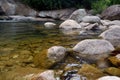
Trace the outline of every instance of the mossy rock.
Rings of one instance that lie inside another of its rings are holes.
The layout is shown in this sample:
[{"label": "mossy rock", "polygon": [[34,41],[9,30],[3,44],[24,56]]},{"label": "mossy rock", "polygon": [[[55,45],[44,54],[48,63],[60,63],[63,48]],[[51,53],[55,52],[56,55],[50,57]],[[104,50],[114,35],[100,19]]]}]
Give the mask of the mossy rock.
[{"label": "mossy rock", "polygon": [[111,75],[114,76],[120,76],[120,69],[119,68],[111,67],[106,69],[105,68],[105,72],[106,72]]},{"label": "mossy rock", "polygon": [[52,67],[56,62],[51,60],[47,57],[47,50],[44,50],[40,53],[35,55],[34,59],[33,59],[35,66],[43,69],[48,69]]},{"label": "mossy rock", "polygon": [[83,64],[82,67],[78,72],[79,74],[88,78],[88,80],[95,80],[100,77],[105,76],[105,74],[100,70],[95,67],[88,64]]},{"label": "mossy rock", "polygon": [[112,56],[114,57],[110,57],[108,58],[112,64],[118,67],[120,67],[120,59],[116,58],[118,57]]}]

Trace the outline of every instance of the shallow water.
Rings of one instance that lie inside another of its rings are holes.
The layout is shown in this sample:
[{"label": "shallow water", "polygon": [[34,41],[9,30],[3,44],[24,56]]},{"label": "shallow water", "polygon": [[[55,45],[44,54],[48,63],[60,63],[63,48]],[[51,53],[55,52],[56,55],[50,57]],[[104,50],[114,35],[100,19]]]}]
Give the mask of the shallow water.
[{"label": "shallow water", "polygon": [[[18,67],[35,67],[34,63],[33,62],[33,57],[37,54],[38,54],[45,49],[47,49],[53,46],[57,46],[57,45],[66,47],[67,48],[71,48],[75,45],[81,40],[85,39],[86,38],[93,38],[96,36],[78,36],[78,34],[68,35],[67,31],[67,36],[64,31],[63,33],[62,30],[58,29],[58,26],[56,28],[52,29],[45,28],[44,25],[43,27],[44,22],[34,22],[32,23],[0,23],[0,72],[6,72],[11,71]],[[60,22],[57,22],[58,25]]]}]

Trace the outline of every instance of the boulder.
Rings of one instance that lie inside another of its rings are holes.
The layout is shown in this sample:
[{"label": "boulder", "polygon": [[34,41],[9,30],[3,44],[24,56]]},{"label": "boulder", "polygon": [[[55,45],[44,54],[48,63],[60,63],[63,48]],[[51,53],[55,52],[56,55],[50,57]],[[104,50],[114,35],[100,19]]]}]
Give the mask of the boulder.
[{"label": "boulder", "polygon": [[87,15],[87,13],[85,9],[79,9],[75,11],[70,15],[69,19],[76,20],[74,21],[81,22],[83,17]]},{"label": "boulder", "polygon": [[101,23],[101,19],[97,16],[86,16],[82,18],[82,21],[86,23]]},{"label": "boulder", "polygon": [[96,80],[120,80],[120,78],[116,76],[103,76],[105,77],[101,77]]},{"label": "boulder", "polygon": [[19,15],[28,16],[36,17],[38,13],[38,12],[28,6],[23,4],[19,2],[20,3],[16,3],[15,15]]},{"label": "boulder", "polygon": [[68,20],[64,21],[64,22],[60,24],[59,28],[68,29],[72,29],[81,28],[81,27],[76,21],[72,20]]},{"label": "boulder", "polygon": [[70,9],[66,9],[56,10],[44,11],[40,11],[38,14],[39,17],[46,18],[51,18],[56,19],[65,20],[69,18],[69,17],[75,9],[76,8],[72,8]]},{"label": "boulder", "polygon": [[76,45],[73,47],[73,51],[77,52],[74,54],[77,55],[81,60],[81,58],[89,63],[93,63],[97,65],[99,68],[104,68],[109,66],[108,62],[105,60],[109,55],[111,51],[112,52],[114,49],[114,48],[111,43],[105,40],[95,39],[88,39],[84,40],[80,42]]},{"label": "boulder", "polygon": [[109,29],[100,34],[99,38],[100,37],[101,37],[106,40],[107,40],[112,43],[113,46],[118,47],[120,46],[120,28],[111,28],[113,29]]},{"label": "boulder", "polygon": [[81,54],[88,54],[92,55],[97,54],[104,54],[109,53],[114,50],[114,48],[111,43],[106,40],[96,39],[88,39],[84,40],[80,42],[76,45],[73,47],[73,50],[80,53]]},{"label": "boulder", "polygon": [[101,15],[102,15],[102,18],[110,20],[120,20],[120,5],[113,5],[109,7],[103,11]]},{"label": "boulder", "polygon": [[30,16],[34,16],[34,18],[37,14],[37,11],[34,10],[28,6],[23,4],[18,0],[0,0],[0,6],[1,6],[3,10],[6,15],[17,15]]},{"label": "boulder", "polygon": [[57,25],[55,23],[51,22],[47,22],[43,25],[47,28],[53,28]]},{"label": "boulder", "polygon": [[15,5],[14,0],[13,2],[9,2],[8,0],[0,2],[2,3],[1,6],[6,15],[11,15],[15,14],[16,7],[16,3]]},{"label": "boulder", "polygon": [[103,72],[93,66],[87,64],[83,64],[82,66],[83,67],[79,69],[78,73],[83,76],[87,77],[87,80],[96,80],[96,79],[105,75]]},{"label": "boulder", "polygon": [[58,61],[64,60],[62,59],[65,57],[67,49],[66,51],[66,48],[65,48],[61,46],[54,46],[50,48],[49,47],[47,55],[49,59],[50,59],[57,62]]}]

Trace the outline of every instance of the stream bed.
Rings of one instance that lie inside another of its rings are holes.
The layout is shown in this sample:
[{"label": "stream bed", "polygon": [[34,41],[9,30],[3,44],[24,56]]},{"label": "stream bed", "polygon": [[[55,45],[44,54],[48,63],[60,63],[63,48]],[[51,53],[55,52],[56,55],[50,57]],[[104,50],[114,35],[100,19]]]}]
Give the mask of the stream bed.
[{"label": "stream bed", "polygon": [[[0,74],[3,74],[1,73],[12,71],[16,69],[19,69],[19,67],[36,68],[36,67],[33,62],[33,59],[36,54],[40,54],[44,49],[47,49],[53,46],[63,46],[67,48],[71,48],[73,47],[80,41],[87,38],[93,38],[97,36],[86,36],[72,35],[64,34],[68,32],[63,32],[62,30],[58,28],[58,25],[56,28],[50,29],[46,28],[43,26],[45,22],[41,22],[23,23],[7,23],[3,22],[5,23],[0,23]],[[65,61],[66,64],[67,65],[71,64],[76,65],[76,63],[78,63],[78,60],[74,60],[69,57],[67,61]],[[63,69],[63,66],[66,65],[62,63],[58,65],[60,65],[60,66],[56,66],[53,68],[58,69]],[[60,24],[60,22],[55,22],[58,24]],[[62,64],[63,64],[62,67],[61,64]],[[76,66],[78,67],[80,65]],[[83,62],[84,64],[84,61]]]}]

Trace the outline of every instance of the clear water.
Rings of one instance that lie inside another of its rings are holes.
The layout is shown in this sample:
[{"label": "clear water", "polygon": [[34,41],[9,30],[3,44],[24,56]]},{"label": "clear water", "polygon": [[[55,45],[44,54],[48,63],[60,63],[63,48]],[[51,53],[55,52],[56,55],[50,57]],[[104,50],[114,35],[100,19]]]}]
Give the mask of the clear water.
[{"label": "clear water", "polygon": [[[56,28],[50,29],[46,28],[43,26],[44,22],[33,22],[31,23],[0,23],[0,68],[1,72],[7,71],[11,71],[11,70],[15,69],[16,66],[24,67],[34,67],[33,58],[36,54],[40,54],[43,50],[47,49],[53,46],[63,46],[67,48],[71,48],[75,45],[81,40],[85,39],[86,38],[92,38],[95,36],[79,36],[75,34],[74,35],[68,35],[69,31],[66,31],[62,32],[62,30],[58,28],[58,25]],[[56,23],[59,24],[59,22]],[[71,32],[69,33],[71,34]]]}]

